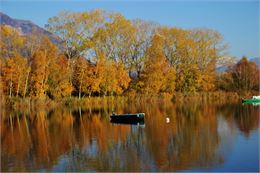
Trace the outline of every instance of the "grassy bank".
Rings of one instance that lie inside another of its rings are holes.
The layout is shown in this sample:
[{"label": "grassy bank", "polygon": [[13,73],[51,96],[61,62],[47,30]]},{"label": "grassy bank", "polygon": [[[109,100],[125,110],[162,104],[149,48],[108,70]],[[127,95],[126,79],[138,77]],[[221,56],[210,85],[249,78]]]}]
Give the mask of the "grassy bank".
[{"label": "grassy bank", "polygon": [[[188,103],[192,102],[203,103],[218,103],[235,102],[239,102],[243,98],[250,97],[253,93],[240,95],[235,92],[224,92],[219,91],[213,92],[189,93],[185,94],[181,93],[176,93],[173,95],[168,94],[150,95],[142,95],[138,94],[134,95],[120,96],[95,97],[86,97],[79,99],[76,97],[72,97],[62,98],[54,100],[47,98],[38,99],[32,98],[19,98],[15,97],[2,99],[1,104],[1,108],[11,109],[24,110],[28,109],[28,111],[32,111],[42,109],[52,109],[56,107],[72,107],[70,108],[77,107],[102,107],[111,105],[116,104],[131,104],[131,102],[139,103],[148,102],[157,102],[158,100],[163,101],[170,101],[177,104],[182,103]],[[256,95],[258,93],[254,93]]]},{"label": "grassy bank", "polygon": [[219,103],[234,102],[238,102],[244,96],[242,96],[235,92],[223,92],[220,91],[216,92],[208,92],[206,93],[204,92],[188,94],[177,93],[174,95],[173,96],[172,100],[174,103],[181,102],[191,102],[210,103]]}]

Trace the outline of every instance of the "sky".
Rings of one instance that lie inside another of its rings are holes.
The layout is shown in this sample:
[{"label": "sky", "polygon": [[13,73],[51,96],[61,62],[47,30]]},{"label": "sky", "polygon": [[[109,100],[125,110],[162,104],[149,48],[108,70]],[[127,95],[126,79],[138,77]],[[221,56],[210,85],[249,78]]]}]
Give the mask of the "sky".
[{"label": "sky", "polygon": [[183,1],[169,0],[164,1],[154,0],[126,0],[124,1],[100,0],[93,1],[71,0],[7,0],[0,0],[0,11],[8,15],[13,18],[29,20],[42,27],[46,24],[49,18],[56,15],[60,12],[64,10],[72,11],[76,12],[81,11],[88,11],[97,8],[121,13],[123,15],[128,19],[141,19],[155,22],[163,25],[187,29],[198,28],[208,28],[213,29],[221,33],[224,39],[224,42],[229,45],[228,52],[229,55],[239,58],[246,56],[250,58],[260,57],[260,26],[259,22],[260,14],[259,10],[260,4],[260,0],[254,1],[250,0],[238,1],[233,0],[225,1],[224,0],[218,1],[212,1],[208,0],[198,1],[187,0]]}]

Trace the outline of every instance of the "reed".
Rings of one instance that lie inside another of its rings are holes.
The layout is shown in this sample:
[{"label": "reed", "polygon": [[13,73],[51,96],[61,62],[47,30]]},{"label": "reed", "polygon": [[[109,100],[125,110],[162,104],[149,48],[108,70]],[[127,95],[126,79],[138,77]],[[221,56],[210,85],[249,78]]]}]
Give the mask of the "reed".
[{"label": "reed", "polygon": [[140,94],[127,94],[124,96],[117,96],[95,97],[84,97],[80,99],[77,97],[67,97],[53,100],[49,98],[28,98],[30,97],[22,98],[16,97],[6,98],[1,102],[2,112],[8,110],[27,110],[28,112],[32,111],[30,110],[53,109],[57,107],[66,107],[72,109],[80,107],[97,107],[95,108],[107,107],[112,109],[116,105],[127,105],[133,103],[141,104],[144,103],[155,103],[159,101],[162,102],[168,102],[170,101],[175,104],[180,103],[200,103],[204,104],[211,103],[237,103],[243,98],[249,97],[253,94],[258,96],[258,93],[249,93],[243,94],[235,92],[213,91],[215,92],[207,92],[185,93],[176,92],[173,95],[165,93],[148,95]]}]

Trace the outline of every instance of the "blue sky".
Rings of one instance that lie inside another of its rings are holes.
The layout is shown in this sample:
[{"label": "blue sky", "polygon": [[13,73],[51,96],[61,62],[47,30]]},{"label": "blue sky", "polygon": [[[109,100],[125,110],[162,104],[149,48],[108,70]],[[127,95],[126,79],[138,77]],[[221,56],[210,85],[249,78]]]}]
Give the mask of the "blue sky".
[{"label": "blue sky", "polygon": [[190,1],[175,1],[171,0],[165,1],[148,0],[142,1],[135,0],[133,1],[127,0],[123,2],[119,1],[102,0],[96,1],[64,0],[49,1],[45,0],[19,0],[0,0],[0,7],[1,11],[14,18],[31,20],[33,22],[43,27],[47,22],[48,18],[58,14],[61,10],[80,11],[90,10],[98,8],[110,11],[119,12],[129,19],[142,19],[156,22],[162,25],[173,26],[183,28],[209,28],[217,30],[223,35],[224,39],[229,45],[229,54],[239,58],[244,55],[250,57],[248,58],[260,57],[260,45],[259,41],[260,37],[259,30],[259,21],[260,15],[259,11],[260,1]]}]

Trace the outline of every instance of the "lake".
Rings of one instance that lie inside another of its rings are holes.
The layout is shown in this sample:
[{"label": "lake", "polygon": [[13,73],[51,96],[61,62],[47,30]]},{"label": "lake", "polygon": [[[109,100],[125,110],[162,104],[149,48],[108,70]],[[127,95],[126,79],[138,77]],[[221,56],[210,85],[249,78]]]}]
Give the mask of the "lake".
[{"label": "lake", "polygon": [[[40,109],[36,110],[12,111],[2,117],[1,126],[1,171],[53,171],[57,172],[62,171],[115,171],[119,172],[126,171],[181,171],[185,172],[198,171],[224,171],[228,172],[247,171],[259,172],[259,110],[260,106],[236,104],[200,104],[196,103],[176,104],[166,101],[155,101],[120,103],[114,103],[103,105],[96,105],[73,108],[66,107],[49,110]],[[120,124],[110,123],[109,115],[114,111],[118,113],[131,113],[142,112],[146,113],[144,123],[134,124]]]}]

